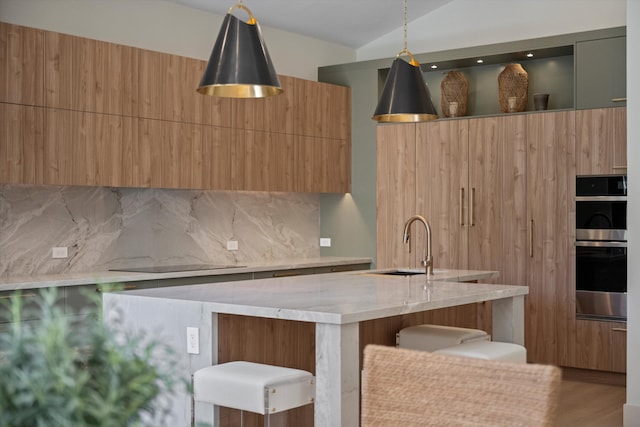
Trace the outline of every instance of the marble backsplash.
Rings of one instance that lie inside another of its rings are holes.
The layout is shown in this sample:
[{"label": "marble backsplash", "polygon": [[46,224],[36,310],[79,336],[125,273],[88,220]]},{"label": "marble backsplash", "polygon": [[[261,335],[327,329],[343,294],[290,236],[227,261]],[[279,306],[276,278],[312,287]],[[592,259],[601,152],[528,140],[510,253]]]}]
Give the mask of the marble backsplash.
[{"label": "marble backsplash", "polygon": [[[209,264],[239,263],[319,256],[319,198],[317,194],[299,193],[225,192],[179,190],[88,187],[0,185],[0,276],[12,276],[77,272],[103,271],[115,267],[127,267],[144,265]],[[68,259],[51,259],[54,246],[67,246],[69,253]],[[238,240],[239,251],[226,251],[226,240]]]}]

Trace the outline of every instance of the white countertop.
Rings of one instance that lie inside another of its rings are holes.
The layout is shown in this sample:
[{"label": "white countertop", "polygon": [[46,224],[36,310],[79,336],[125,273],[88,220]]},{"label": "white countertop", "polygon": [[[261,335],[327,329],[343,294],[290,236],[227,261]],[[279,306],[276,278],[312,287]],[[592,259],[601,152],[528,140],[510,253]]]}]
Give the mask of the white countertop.
[{"label": "white countertop", "polygon": [[333,324],[344,324],[440,308],[523,295],[528,293],[527,286],[452,282],[448,280],[478,280],[497,277],[497,271],[436,270],[436,275],[427,280],[425,275],[399,276],[375,274],[375,271],[364,271],[228,282],[129,291],[111,295],[117,300],[123,297],[138,307],[142,299],[155,299],[197,302],[202,304],[201,311]]},{"label": "white countertop", "polygon": [[246,273],[253,272],[308,268],[368,263],[372,262],[371,258],[347,257],[317,257],[319,258],[288,259],[247,263],[243,263],[243,267],[233,268],[225,268],[210,270],[202,270],[159,273],[141,273],[114,271],[107,271],[26,276],[18,276],[0,277],[0,291],[81,285],[130,282],[135,281],[164,279]]}]

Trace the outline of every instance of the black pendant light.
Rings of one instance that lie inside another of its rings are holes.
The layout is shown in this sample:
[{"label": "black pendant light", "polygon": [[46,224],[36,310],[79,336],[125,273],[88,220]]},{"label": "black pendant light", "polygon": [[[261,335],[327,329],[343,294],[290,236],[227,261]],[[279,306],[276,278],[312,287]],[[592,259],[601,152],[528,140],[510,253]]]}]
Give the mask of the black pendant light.
[{"label": "black pendant light", "polygon": [[[434,120],[438,118],[429,90],[424,80],[419,63],[407,49],[407,0],[404,0],[404,49],[398,54],[393,62],[385,83],[382,93],[372,119],[382,123],[387,122],[420,122]],[[407,62],[400,57],[406,54],[411,61]]]},{"label": "black pendant light", "polygon": [[[259,25],[256,19],[248,8],[244,6],[241,1],[229,9],[225,17],[200,84],[197,90],[201,94],[224,97],[239,98],[260,98],[279,94],[283,92],[279,80],[263,39]],[[236,9],[243,9],[249,16],[249,20],[244,22],[235,17],[232,13]]]}]

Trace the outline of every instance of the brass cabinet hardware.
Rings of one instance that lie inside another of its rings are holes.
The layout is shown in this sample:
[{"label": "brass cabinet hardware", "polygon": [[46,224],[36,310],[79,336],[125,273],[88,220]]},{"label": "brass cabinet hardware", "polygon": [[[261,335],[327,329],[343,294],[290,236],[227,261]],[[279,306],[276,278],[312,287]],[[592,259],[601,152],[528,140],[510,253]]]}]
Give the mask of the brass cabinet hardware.
[{"label": "brass cabinet hardware", "polygon": [[618,98],[613,98],[612,97],[611,102],[626,102],[627,100],[627,98],[625,97],[622,97]]},{"label": "brass cabinet hardware", "polygon": [[613,331],[620,332],[627,332],[627,328],[612,328],[611,330]]},{"label": "brass cabinet hardware", "polygon": [[530,229],[529,231],[530,235],[529,242],[530,256],[532,259],[534,255],[533,252],[534,252],[533,235],[534,221],[532,218],[530,221]]},{"label": "brass cabinet hardware", "polygon": [[628,169],[627,165],[621,165],[619,166],[615,166],[611,167],[615,170],[618,169]]},{"label": "brass cabinet hardware", "polygon": [[292,272],[275,272],[271,275],[275,278],[288,277],[301,275],[301,273],[299,272],[294,272],[296,271]]},{"label": "brass cabinet hardware", "polygon": [[470,224],[471,226],[475,226],[475,216],[474,212],[475,198],[475,188],[471,188],[470,207]]},{"label": "brass cabinet hardware", "polygon": [[460,226],[464,226],[464,211],[463,207],[464,205],[464,189],[462,186],[460,189],[460,195],[459,218]]},{"label": "brass cabinet hardware", "polygon": [[[126,284],[122,290],[131,290],[139,288],[136,286],[138,285],[131,284]],[[96,290],[97,293],[101,293],[105,291],[104,290],[102,287],[97,287]]]},{"label": "brass cabinet hardware", "polygon": [[37,295],[34,293],[26,293],[24,294],[12,294],[10,295],[0,296],[0,300],[5,299],[17,298],[18,297],[23,298],[27,298],[34,297]]}]

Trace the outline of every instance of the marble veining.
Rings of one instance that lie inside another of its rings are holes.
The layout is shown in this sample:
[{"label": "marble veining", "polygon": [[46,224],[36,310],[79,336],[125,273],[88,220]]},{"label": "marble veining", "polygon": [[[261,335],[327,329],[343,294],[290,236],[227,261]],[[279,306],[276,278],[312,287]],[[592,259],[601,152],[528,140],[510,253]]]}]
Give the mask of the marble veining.
[{"label": "marble veining", "polygon": [[[113,267],[177,264],[231,264],[274,260],[286,258],[307,258],[319,256],[319,199],[316,194],[300,193],[218,192],[208,191],[90,187],[1,185],[0,190],[0,277],[103,271]],[[69,259],[51,259],[51,249],[55,246],[69,247]],[[239,251],[226,251],[226,241],[233,239],[239,242]]]}]

